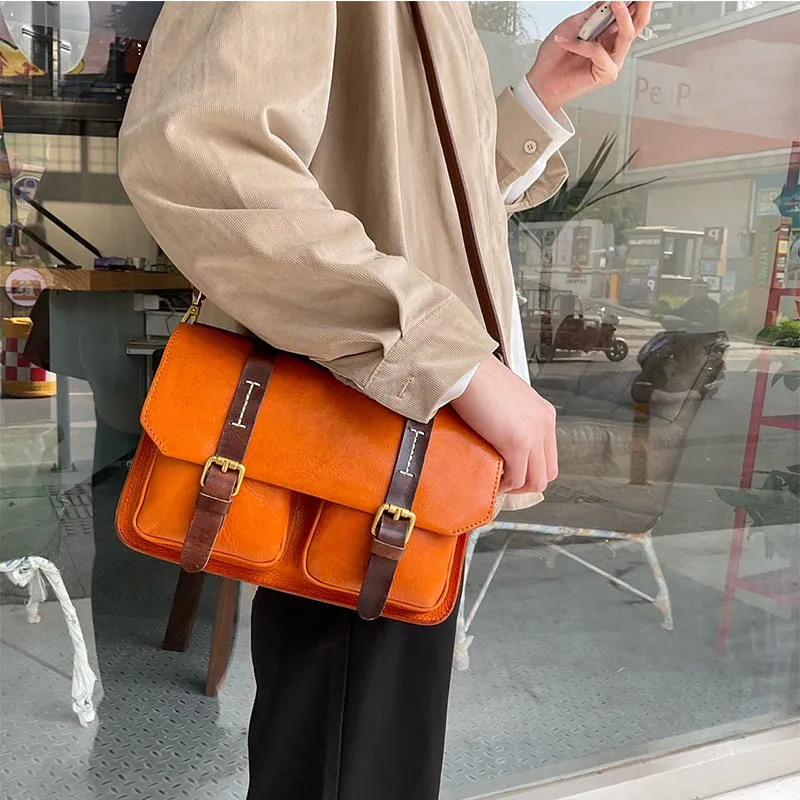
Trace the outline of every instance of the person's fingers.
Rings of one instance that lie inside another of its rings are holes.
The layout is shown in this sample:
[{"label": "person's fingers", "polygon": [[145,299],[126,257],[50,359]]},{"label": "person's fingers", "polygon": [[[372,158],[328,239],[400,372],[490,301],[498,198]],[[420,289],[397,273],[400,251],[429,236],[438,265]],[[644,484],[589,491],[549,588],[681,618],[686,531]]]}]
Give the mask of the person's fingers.
[{"label": "person's fingers", "polygon": [[557,443],[555,434],[545,439],[544,446],[544,452],[546,464],[546,474],[548,483],[554,481],[558,476],[559,469],[558,464],[558,460]]},{"label": "person's fingers", "polygon": [[542,492],[546,489],[548,481],[547,476],[547,468],[544,447],[541,446],[529,454],[528,463],[527,475],[525,484],[519,493]]},{"label": "person's fingers", "polygon": [[500,484],[500,492],[507,493],[512,493],[525,486],[527,476],[528,466],[528,455],[526,451],[503,454],[504,460],[503,473]]},{"label": "person's fingers", "polygon": [[619,72],[619,67],[606,49],[598,42],[589,42],[576,39],[572,40],[557,35],[554,40],[562,49],[590,60],[594,66],[596,79],[601,83],[610,83],[616,80]]},{"label": "person's fingers", "polygon": [[653,2],[636,2],[631,9],[632,16],[637,37],[643,30],[650,23],[653,5]]},{"label": "person's fingers", "polygon": [[612,2],[612,10],[614,14],[616,22],[616,32],[613,38],[613,43],[611,47],[611,56],[617,66],[621,66],[631,47],[637,35],[632,16],[625,2]]}]

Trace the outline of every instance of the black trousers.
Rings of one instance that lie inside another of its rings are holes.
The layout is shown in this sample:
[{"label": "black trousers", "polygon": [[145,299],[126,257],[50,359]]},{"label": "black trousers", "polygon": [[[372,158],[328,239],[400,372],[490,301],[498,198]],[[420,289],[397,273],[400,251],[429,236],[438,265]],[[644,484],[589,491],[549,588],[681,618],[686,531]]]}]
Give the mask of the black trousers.
[{"label": "black trousers", "polygon": [[250,785],[247,800],[437,800],[439,791],[457,613],[438,626],[424,627],[383,619],[365,623],[355,612],[260,588],[253,603],[252,644],[257,690],[249,737]]}]

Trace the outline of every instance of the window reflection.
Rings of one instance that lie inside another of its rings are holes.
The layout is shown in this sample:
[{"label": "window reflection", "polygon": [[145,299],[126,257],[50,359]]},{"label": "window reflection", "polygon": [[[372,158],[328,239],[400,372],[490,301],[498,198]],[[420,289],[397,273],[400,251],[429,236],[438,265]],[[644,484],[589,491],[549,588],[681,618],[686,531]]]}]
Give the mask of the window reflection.
[{"label": "window reflection", "polygon": [[[563,152],[572,172],[569,183],[553,201],[511,219],[509,236],[534,386],[559,408],[560,476],[537,508],[504,518],[491,535],[477,542],[470,574],[466,664],[484,663],[487,651],[503,651],[502,665],[516,665],[570,644],[559,632],[567,626],[604,668],[659,678],[659,689],[648,696],[646,713],[633,707],[630,681],[576,677],[568,690],[587,700],[579,684],[608,687],[605,699],[625,718],[688,742],[699,728],[742,721],[754,707],[769,715],[789,696],[784,715],[796,713],[798,636],[791,619],[800,601],[800,547],[798,525],[796,352],[791,347],[800,332],[797,177],[800,149],[800,96],[789,88],[800,63],[800,12],[787,3],[656,3],[651,41],[639,42],[620,82],[566,109],[578,132]],[[528,607],[530,644],[514,646],[499,631],[512,598]],[[775,682],[757,689],[748,677],[739,695],[721,699],[719,682],[705,677],[726,663],[726,682],[768,667]],[[537,722],[515,727],[516,741],[541,743],[542,706],[505,687]],[[493,30],[481,31],[501,86],[513,67]],[[514,5],[527,30],[549,27],[538,3]],[[456,684],[474,719],[479,717],[477,676]],[[619,629],[629,617],[620,609],[639,605],[635,635],[628,639]],[[665,677],[664,665],[674,658],[675,682]],[[532,611],[550,602],[548,623]],[[607,580],[605,597],[595,582],[598,571]],[[608,660],[614,643],[628,655]],[[528,675],[547,683],[542,671],[530,666]],[[530,751],[522,744],[512,751],[523,761]],[[530,558],[545,553],[549,571]],[[687,689],[696,699],[681,712]],[[674,630],[663,639],[658,623]],[[543,627],[554,640],[543,646]],[[788,347],[762,347],[768,339]],[[560,725],[556,709],[548,724]]]}]

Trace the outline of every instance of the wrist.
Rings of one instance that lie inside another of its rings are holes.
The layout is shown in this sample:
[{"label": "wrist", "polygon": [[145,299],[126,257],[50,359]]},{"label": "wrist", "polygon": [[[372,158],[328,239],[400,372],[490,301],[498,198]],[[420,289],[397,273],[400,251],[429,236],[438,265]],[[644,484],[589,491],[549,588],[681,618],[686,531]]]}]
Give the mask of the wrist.
[{"label": "wrist", "polygon": [[526,75],[527,82],[542,104],[551,116],[556,116],[562,109],[563,102],[552,92],[547,90],[541,77],[536,72],[534,67]]},{"label": "wrist", "polygon": [[460,396],[452,401],[451,405],[460,415],[462,409],[472,410],[476,403],[482,405],[485,401],[487,396],[495,393],[498,381],[503,379],[505,371],[511,371],[494,355],[490,355],[478,364],[471,374],[469,382]]}]

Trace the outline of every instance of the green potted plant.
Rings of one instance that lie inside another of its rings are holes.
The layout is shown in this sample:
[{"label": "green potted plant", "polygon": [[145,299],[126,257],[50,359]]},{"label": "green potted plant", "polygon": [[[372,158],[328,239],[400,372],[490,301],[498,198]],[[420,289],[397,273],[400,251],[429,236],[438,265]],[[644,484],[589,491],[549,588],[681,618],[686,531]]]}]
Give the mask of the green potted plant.
[{"label": "green potted plant", "polygon": [[[619,198],[624,195],[663,180],[664,176],[629,185],[615,185],[616,180],[627,170],[639,151],[634,151],[614,173],[597,187],[598,178],[616,145],[617,135],[606,135],[584,171],[573,183],[568,182],[548,201],[534,208],[515,214],[516,222],[566,222],[580,215],[591,216],[586,213],[593,206],[597,217],[601,218],[608,214],[613,215],[614,210],[609,202],[609,198]],[[627,208],[627,215],[635,213]],[[630,219],[623,226],[630,227]]]}]

